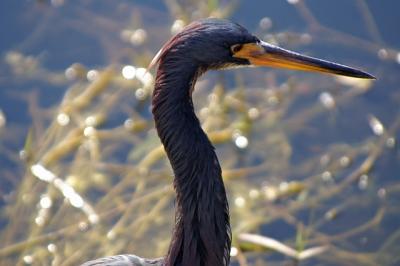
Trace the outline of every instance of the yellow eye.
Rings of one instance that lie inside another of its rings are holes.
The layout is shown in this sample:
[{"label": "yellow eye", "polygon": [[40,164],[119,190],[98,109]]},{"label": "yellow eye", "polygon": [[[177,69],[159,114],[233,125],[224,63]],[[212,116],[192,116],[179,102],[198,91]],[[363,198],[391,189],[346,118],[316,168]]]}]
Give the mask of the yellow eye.
[{"label": "yellow eye", "polygon": [[231,48],[232,53],[234,54],[238,52],[242,49],[243,45],[241,44],[234,44],[236,45],[232,45]]}]

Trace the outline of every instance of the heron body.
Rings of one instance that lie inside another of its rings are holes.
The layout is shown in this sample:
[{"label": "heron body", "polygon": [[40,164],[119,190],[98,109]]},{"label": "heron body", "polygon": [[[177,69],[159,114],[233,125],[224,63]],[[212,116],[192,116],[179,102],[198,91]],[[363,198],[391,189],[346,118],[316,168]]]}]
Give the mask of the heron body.
[{"label": "heron body", "polygon": [[83,266],[163,266],[164,259],[161,258],[157,259],[146,259],[130,254],[125,254],[123,255],[119,255],[107,257],[102,258],[87,262],[82,265]]},{"label": "heron body", "polygon": [[152,110],[157,131],[166,152],[174,173],[174,186],[176,193],[176,220],[170,245],[166,257],[153,260],[143,259],[134,255],[118,255],[87,262],[83,266],[105,265],[122,266],[148,266],[152,265],[175,266],[227,266],[230,260],[231,235],[228,203],[219,163],[214,148],[202,128],[193,108],[192,94],[197,78],[210,69],[221,69],[236,66],[269,66],[299,70],[323,72],[362,78],[374,78],[370,75],[357,69],[302,55],[262,42],[240,25],[226,20],[216,19],[203,19],[192,23],[167,42],[153,61],[158,67],[152,103]]}]

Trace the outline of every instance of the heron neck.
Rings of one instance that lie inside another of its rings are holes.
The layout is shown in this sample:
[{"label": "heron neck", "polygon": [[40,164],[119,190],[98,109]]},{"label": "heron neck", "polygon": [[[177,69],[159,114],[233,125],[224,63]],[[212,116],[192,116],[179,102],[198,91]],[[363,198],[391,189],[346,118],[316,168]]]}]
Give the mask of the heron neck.
[{"label": "heron neck", "polygon": [[153,113],[158,134],[163,144],[174,173],[174,186],[176,193],[176,221],[174,231],[165,263],[167,266],[186,265],[199,266],[203,265],[212,266],[221,266],[229,264],[229,255],[231,239],[229,220],[229,213],[225,190],[221,174],[221,169],[214,148],[200,125],[193,108],[191,93],[197,78],[201,72],[198,68],[192,66],[180,71],[175,71],[176,67],[172,67],[167,64],[160,63],[153,98]]}]

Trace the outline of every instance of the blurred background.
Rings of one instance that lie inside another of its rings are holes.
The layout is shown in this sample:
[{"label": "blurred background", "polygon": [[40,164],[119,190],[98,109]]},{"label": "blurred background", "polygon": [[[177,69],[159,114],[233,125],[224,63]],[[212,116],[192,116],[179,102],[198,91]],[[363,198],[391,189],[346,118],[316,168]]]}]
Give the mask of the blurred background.
[{"label": "blurred background", "polygon": [[398,144],[400,121],[400,68],[399,1],[357,0],[318,1],[314,0],[236,1],[211,0],[205,1],[184,0],[116,1],[97,0],[77,1],[61,0],[4,1],[0,5],[0,265],[75,265],[97,257],[131,252],[144,257],[164,256],[168,247],[174,219],[174,195],[172,187],[172,172],[154,128],[150,108],[154,69],[146,73],[147,66],[162,44],[192,20],[209,16],[233,19],[265,41],[304,53],[360,68],[377,76],[376,82],[263,68],[231,70],[208,73],[198,81],[194,95],[197,114],[217,149],[229,198],[233,236],[231,265],[400,265],[400,157]]}]

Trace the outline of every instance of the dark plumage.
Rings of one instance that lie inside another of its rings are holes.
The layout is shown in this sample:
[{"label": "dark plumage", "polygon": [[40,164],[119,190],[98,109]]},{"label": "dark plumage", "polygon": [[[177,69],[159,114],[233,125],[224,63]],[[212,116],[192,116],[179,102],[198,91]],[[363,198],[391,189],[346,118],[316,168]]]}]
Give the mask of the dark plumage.
[{"label": "dark plumage", "polygon": [[266,65],[304,70],[335,73],[366,78],[372,78],[369,74],[344,66],[300,55],[262,42],[238,24],[226,20],[214,19],[204,19],[192,23],[167,42],[156,57],[152,64],[159,64],[153,96],[152,109],[157,131],[171,164],[174,174],[174,186],[176,193],[176,221],[170,246],[165,258],[154,260],[141,259],[133,255],[122,255],[105,258],[85,263],[84,266],[103,265],[125,266],[132,265],[199,266],[227,266],[230,260],[231,234],[229,219],[229,209],[219,163],[213,147],[208,138],[202,129],[193,109],[192,94],[197,78],[209,69],[219,69],[233,66]]},{"label": "dark plumage", "polygon": [[212,145],[203,131],[193,109],[191,94],[197,78],[208,69],[222,67],[228,64],[248,64],[248,62],[230,57],[230,46],[239,42],[255,41],[255,38],[239,25],[226,21],[210,19],[193,23],[169,41],[163,49],[158,60],[159,65],[153,97],[153,113],[158,133],[167,153],[175,175],[174,184],[177,196],[176,223],[170,247],[166,257],[165,265],[191,265],[195,266],[208,265],[228,265],[231,239],[228,205],[218,160]]}]

